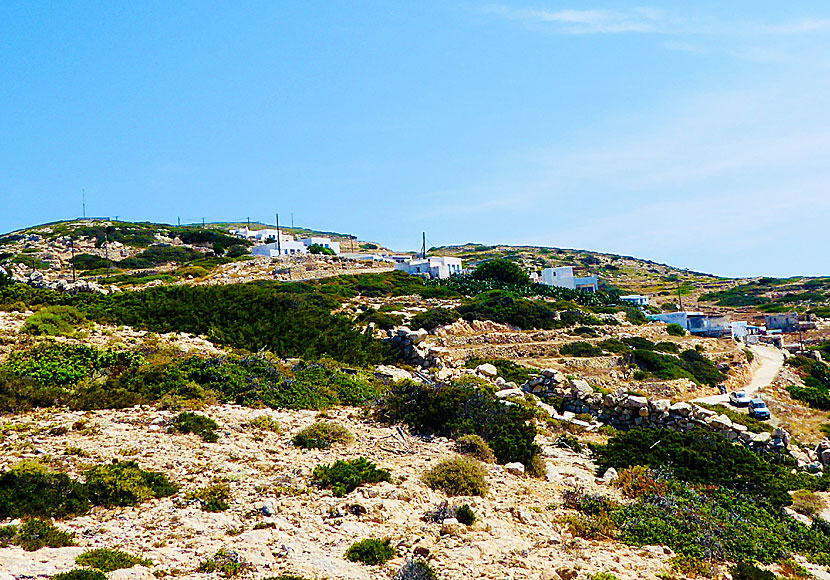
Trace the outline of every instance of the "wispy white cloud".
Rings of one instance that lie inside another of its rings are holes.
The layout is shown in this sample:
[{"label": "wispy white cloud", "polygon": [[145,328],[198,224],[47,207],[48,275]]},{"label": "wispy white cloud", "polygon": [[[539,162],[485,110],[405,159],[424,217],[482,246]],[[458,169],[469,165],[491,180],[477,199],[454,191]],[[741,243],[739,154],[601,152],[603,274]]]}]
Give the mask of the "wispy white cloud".
[{"label": "wispy white cloud", "polygon": [[580,34],[646,32],[658,32],[663,19],[663,12],[649,8],[640,8],[625,12],[594,9],[585,10],[573,9],[553,10],[517,8],[502,4],[491,4],[483,8],[484,12],[501,16],[513,20],[531,23],[538,23],[556,25],[561,32],[569,34]]}]

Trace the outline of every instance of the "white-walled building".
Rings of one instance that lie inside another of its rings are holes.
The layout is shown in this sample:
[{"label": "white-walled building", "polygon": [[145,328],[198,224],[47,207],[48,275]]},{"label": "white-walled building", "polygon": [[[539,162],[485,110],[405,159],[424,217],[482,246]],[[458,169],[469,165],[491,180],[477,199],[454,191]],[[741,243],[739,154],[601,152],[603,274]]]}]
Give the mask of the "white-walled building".
[{"label": "white-walled building", "polygon": [[279,245],[275,242],[256,246],[251,250],[252,255],[257,256],[264,256],[274,258],[309,253],[306,245],[301,242],[293,241],[281,241]]},{"label": "white-walled building", "polygon": [[418,275],[435,279],[444,279],[456,274],[461,274],[463,270],[461,258],[451,257],[428,257],[424,259],[411,259],[405,262],[395,263],[394,269],[406,272],[412,275]]},{"label": "white-walled building", "polygon": [[236,237],[248,240],[253,240],[257,239],[257,230],[251,230],[246,227],[245,228],[233,229],[230,230],[230,233]]},{"label": "white-walled building", "polygon": [[620,301],[626,303],[636,306],[640,307],[649,305],[649,297],[647,296],[635,294],[636,295],[632,295],[620,296]]},{"label": "white-walled building", "polygon": [[340,246],[339,242],[333,242],[330,238],[324,237],[311,237],[298,240],[302,243],[307,247],[315,244],[333,250],[335,254],[340,255]]},{"label": "white-walled building", "polygon": [[584,277],[575,277],[571,266],[565,266],[554,268],[547,268],[541,271],[541,280],[543,284],[575,290],[584,290],[594,292],[598,292],[598,279],[596,275]]}]

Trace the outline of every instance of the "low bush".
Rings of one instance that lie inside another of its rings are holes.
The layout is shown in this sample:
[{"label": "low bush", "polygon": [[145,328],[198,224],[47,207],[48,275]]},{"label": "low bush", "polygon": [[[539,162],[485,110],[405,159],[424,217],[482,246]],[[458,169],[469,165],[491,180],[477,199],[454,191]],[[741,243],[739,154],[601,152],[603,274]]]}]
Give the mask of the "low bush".
[{"label": "low bush", "polygon": [[474,280],[493,280],[509,284],[526,285],[530,283],[530,276],[518,265],[505,259],[495,259],[479,264],[472,273],[471,276]]},{"label": "low bush", "polygon": [[369,308],[356,317],[357,321],[364,324],[374,323],[376,327],[385,330],[389,330],[395,327],[400,326],[403,322],[403,316],[399,314],[393,314],[376,310],[372,308]]},{"label": "low bush", "polygon": [[457,520],[461,523],[465,525],[470,526],[474,525],[476,520],[476,516],[474,512],[471,507],[467,504],[463,504],[455,508],[455,516]]},{"label": "low bush", "polygon": [[45,547],[57,548],[75,545],[72,533],[66,532],[59,529],[54,526],[51,520],[34,518],[25,520],[19,527],[14,543],[18,544],[26,551],[35,551]]},{"label": "low bush", "polygon": [[597,357],[602,356],[603,352],[602,349],[588,342],[579,341],[562,345],[559,349],[559,353],[563,356],[580,357]]},{"label": "low bush", "polygon": [[444,326],[453,323],[459,319],[460,315],[456,310],[444,308],[436,308],[416,314],[410,322],[410,327],[414,329],[423,329],[431,331],[440,326]]},{"label": "low bush", "polygon": [[469,457],[458,457],[442,461],[427,471],[422,477],[423,482],[432,489],[439,490],[450,496],[483,496],[487,494],[489,487],[485,471],[479,462]]},{"label": "low bush", "polygon": [[313,470],[312,483],[318,487],[331,489],[334,497],[341,497],[353,491],[358,487],[367,483],[375,483],[391,480],[391,474],[388,470],[378,469],[376,465],[364,457],[361,457],[350,461],[338,460],[330,466],[319,465]]},{"label": "low bush", "polygon": [[491,364],[496,367],[499,376],[510,382],[514,382],[521,385],[529,380],[532,376],[538,372],[537,370],[521,365],[509,360],[475,357],[465,361],[465,367],[474,369],[483,364]]},{"label": "low bush", "polygon": [[50,580],[107,580],[105,575],[102,571],[87,569],[77,569],[66,572],[56,574],[50,577]]},{"label": "low bush", "polygon": [[344,555],[347,560],[368,565],[375,565],[382,564],[392,559],[397,555],[396,550],[392,547],[390,538],[379,539],[367,538],[351,545],[347,550]]},{"label": "low bush", "polygon": [[86,567],[95,569],[105,573],[120,569],[126,569],[138,565],[147,566],[151,565],[151,562],[134,556],[124,551],[105,548],[99,548],[85,551],[76,558],[76,564]]},{"label": "low bush", "polygon": [[402,423],[419,432],[431,432],[457,437],[467,434],[478,434],[489,444],[499,462],[504,463],[517,461],[529,466],[540,452],[534,441],[537,431],[531,420],[535,417],[533,409],[518,405],[508,405],[495,397],[491,387],[470,379],[436,387],[413,382],[402,381],[392,386],[386,397],[376,404],[376,415],[378,419],[391,423]]},{"label": "low bush", "polygon": [[623,469],[618,473],[618,478],[613,481],[613,485],[621,490],[624,496],[634,499],[652,495],[658,495],[666,493],[667,485],[665,479],[652,469],[641,465],[637,465]]},{"label": "low bush", "polygon": [[732,576],[733,580],[777,580],[776,574],[760,568],[753,564],[745,562],[740,562],[729,569]]},{"label": "low bush", "polygon": [[83,485],[73,480],[65,473],[51,472],[43,465],[35,462],[25,461],[0,474],[0,518],[7,519],[33,516],[61,518],[86,513],[90,507],[87,490]]},{"label": "low bush", "polygon": [[701,577],[711,578],[714,574],[714,569],[711,563],[692,556],[688,556],[679,554],[671,558],[671,563],[672,569],[687,577]]},{"label": "low bush", "polygon": [[89,327],[90,323],[78,309],[72,306],[49,306],[41,309],[27,319],[21,329],[21,333],[39,336],[61,336],[70,337],[75,335],[78,330]]},{"label": "low bush", "polygon": [[219,427],[217,423],[208,417],[192,412],[183,412],[176,416],[170,428],[170,432],[184,434],[197,434],[204,442],[216,442],[219,437],[215,430]]},{"label": "low bush", "polygon": [[282,433],[282,426],[278,421],[267,415],[261,415],[249,421],[247,424],[250,428],[262,431],[269,431],[275,433]]},{"label": "low bush", "polygon": [[226,578],[235,577],[241,575],[251,568],[251,565],[237,552],[223,548],[218,551],[210,558],[200,563],[198,570],[200,572],[211,573],[216,572]]},{"label": "low bush", "polygon": [[615,574],[608,572],[602,572],[594,574],[589,574],[586,580],[621,580]]},{"label": "low bush", "polygon": [[671,323],[667,325],[666,330],[669,335],[679,337],[685,336],[686,330],[680,325],[675,323]]},{"label": "low bush", "polygon": [[438,577],[433,568],[423,559],[417,558],[412,560],[408,560],[396,573],[392,580],[438,580]]},{"label": "low bush", "polygon": [[346,445],[350,444],[354,441],[354,437],[350,431],[341,425],[335,423],[323,421],[318,421],[313,424],[300,430],[292,439],[292,443],[296,446],[305,449],[328,449],[334,444],[342,444]]},{"label": "low bush", "polygon": [[230,497],[230,489],[228,485],[219,483],[206,486],[188,494],[186,499],[198,501],[202,510],[208,512],[217,512],[226,511],[230,507],[227,501]]},{"label": "low bush", "polygon": [[460,454],[469,456],[485,463],[494,463],[496,460],[495,454],[486,441],[478,435],[474,434],[466,434],[458,437],[455,441],[455,450]]},{"label": "low bush", "polygon": [[0,548],[7,547],[12,543],[18,532],[18,527],[15,525],[4,525],[0,527]]},{"label": "low bush", "polygon": [[135,461],[122,461],[114,460],[109,464],[98,465],[83,472],[86,482],[85,486],[90,499],[95,505],[114,506],[131,506],[150,499],[170,496],[178,492],[178,487],[170,482],[163,473],[142,470]]},{"label": "low bush", "polygon": [[793,385],[788,388],[789,393],[793,398],[801,401],[814,408],[825,410],[830,410],[830,367],[826,364],[804,356],[796,356],[787,360],[786,364],[794,367],[802,378],[804,385]]}]

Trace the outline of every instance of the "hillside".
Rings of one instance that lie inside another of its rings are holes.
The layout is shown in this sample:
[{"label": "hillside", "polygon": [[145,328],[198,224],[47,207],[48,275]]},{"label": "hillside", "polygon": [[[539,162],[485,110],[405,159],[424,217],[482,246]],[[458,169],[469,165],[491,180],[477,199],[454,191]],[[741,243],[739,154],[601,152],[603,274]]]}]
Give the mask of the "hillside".
[{"label": "hillside", "polygon": [[[830,426],[830,328],[822,322],[806,335],[808,350],[797,355],[726,339],[698,337],[646,318],[640,310],[618,302],[616,290],[651,292],[670,301],[679,284],[684,301],[754,294],[756,304],[718,306],[731,310],[761,307],[758,287],[783,294],[810,281],[726,280],[631,258],[567,250],[467,246],[434,250],[463,257],[467,266],[505,256],[528,269],[578,264],[607,283],[596,295],[490,276],[428,281],[383,267],[323,255],[277,260],[249,257],[247,245],[216,228],[74,222],[46,225],[0,237],[0,248],[15,277],[0,280],[0,579],[119,580],[243,578],[277,580],[370,579],[663,580],[705,576],[725,579],[827,577],[830,560]],[[763,395],[774,415],[764,422],[728,404],[717,385]],[[88,287],[68,286],[74,247],[76,274]]]}]

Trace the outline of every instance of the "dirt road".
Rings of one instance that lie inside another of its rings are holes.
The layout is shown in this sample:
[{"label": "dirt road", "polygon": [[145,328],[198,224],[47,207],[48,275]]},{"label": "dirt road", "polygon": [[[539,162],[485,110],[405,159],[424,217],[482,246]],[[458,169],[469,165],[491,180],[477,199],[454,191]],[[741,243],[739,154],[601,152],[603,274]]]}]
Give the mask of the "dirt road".
[{"label": "dirt road", "polygon": [[[756,345],[749,347],[760,364],[753,372],[751,380],[743,389],[748,395],[752,396],[760,389],[770,384],[777,376],[783,364],[784,360],[782,351],[772,347]],[[715,395],[697,399],[694,401],[711,404],[728,404],[728,395]]]}]

